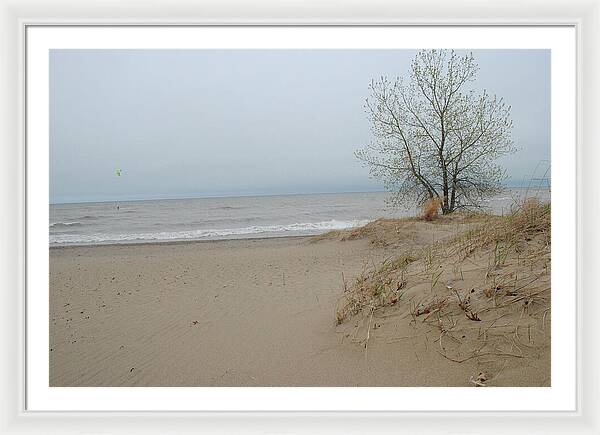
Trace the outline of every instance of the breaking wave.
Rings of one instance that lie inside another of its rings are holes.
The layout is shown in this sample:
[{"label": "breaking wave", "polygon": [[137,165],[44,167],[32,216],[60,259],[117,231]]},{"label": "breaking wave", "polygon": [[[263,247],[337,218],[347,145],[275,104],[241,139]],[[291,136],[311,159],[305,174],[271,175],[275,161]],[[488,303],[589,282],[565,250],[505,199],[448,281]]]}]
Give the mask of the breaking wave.
[{"label": "breaking wave", "polygon": [[317,234],[321,232],[350,228],[361,226],[369,222],[368,220],[356,220],[350,221],[330,220],[330,221],[299,223],[280,225],[252,226],[240,228],[218,229],[209,229],[163,232],[154,232],[123,234],[50,234],[50,244],[87,244],[116,243],[148,241],[193,240],[229,238],[250,238],[254,236],[265,236],[304,235]]}]

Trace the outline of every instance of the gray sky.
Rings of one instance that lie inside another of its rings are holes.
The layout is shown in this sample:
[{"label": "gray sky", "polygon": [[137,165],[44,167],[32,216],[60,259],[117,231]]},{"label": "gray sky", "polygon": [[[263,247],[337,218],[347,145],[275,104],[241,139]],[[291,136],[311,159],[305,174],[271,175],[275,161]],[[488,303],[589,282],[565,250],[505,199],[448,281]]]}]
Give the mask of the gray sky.
[{"label": "gray sky", "polygon": [[[199,196],[363,191],[382,190],[381,184],[369,179],[368,172],[354,157],[353,151],[370,141],[369,126],[363,108],[370,80],[385,75],[391,77],[406,75],[415,51],[409,50],[50,50],[50,202],[62,202]],[[476,87],[503,97],[511,105],[514,124],[513,139],[521,151],[502,160],[514,185],[529,177],[540,160],[550,159],[550,50],[472,50],[481,70]],[[116,168],[123,169],[121,178],[115,175]]]}]

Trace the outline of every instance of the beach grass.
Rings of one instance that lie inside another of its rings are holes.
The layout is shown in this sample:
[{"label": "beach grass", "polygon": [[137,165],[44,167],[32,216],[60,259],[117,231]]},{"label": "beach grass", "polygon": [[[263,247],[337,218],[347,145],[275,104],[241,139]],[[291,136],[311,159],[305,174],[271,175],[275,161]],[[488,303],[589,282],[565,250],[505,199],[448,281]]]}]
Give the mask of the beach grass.
[{"label": "beach grass", "polygon": [[[526,352],[533,352],[549,345],[550,291],[550,217],[551,205],[534,199],[529,199],[514,206],[509,214],[502,216],[481,214],[460,214],[445,216],[429,221],[430,216],[424,217],[422,222],[411,219],[401,219],[385,224],[390,228],[396,228],[395,234],[406,232],[406,227],[456,224],[456,234],[416,248],[409,243],[399,247],[396,255],[380,263],[367,268],[349,285],[345,284],[335,315],[335,323],[340,325],[351,320],[379,316],[398,315],[406,319],[424,337],[432,332],[438,335],[439,346],[438,353],[452,362],[462,362],[475,358],[491,357],[495,361],[508,358],[523,358]],[[363,228],[353,230],[353,234],[361,234],[373,238],[372,229]],[[371,331],[365,331],[362,336],[356,333],[359,342],[367,340]],[[487,385],[485,381],[480,379],[477,383]]]}]

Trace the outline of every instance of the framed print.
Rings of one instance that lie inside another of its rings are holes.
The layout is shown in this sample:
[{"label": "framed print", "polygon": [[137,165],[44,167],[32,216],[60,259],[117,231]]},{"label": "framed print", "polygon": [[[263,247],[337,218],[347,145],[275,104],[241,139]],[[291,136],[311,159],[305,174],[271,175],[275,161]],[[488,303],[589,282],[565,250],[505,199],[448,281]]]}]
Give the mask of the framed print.
[{"label": "framed print", "polygon": [[151,7],[137,5],[103,19],[100,4],[88,10],[99,19],[42,19],[24,6],[3,5],[7,48],[2,59],[20,59],[7,70],[6,133],[6,189],[8,193],[6,261],[6,349],[15,349],[4,362],[6,431],[37,430],[42,421],[68,433],[92,424],[105,432],[187,432],[200,426],[212,432],[280,430],[291,423],[301,432],[390,431],[402,424],[410,433],[418,428],[434,433],[468,427],[475,432],[527,432],[532,426],[551,432],[598,433],[593,397],[599,386],[591,368],[598,355],[590,343],[598,323],[593,314],[598,297],[586,287],[597,236],[590,225],[595,187],[591,170],[596,152],[589,144],[598,134],[585,123],[597,113],[597,89],[592,82],[599,60],[592,48],[597,30],[582,24],[599,18],[596,2],[582,4],[575,18],[559,16],[568,6],[557,1],[555,16],[543,22],[515,11],[505,17],[463,15],[428,21],[418,5],[388,5],[392,18],[376,19],[356,5],[354,17],[306,16],[299,6],[283,8],[265,4],[264,19],[243,8],[227,19],[221,6],[180,4],[194,19],[181,22],[160,6],[161,16],[149,21],[132,17]]}]

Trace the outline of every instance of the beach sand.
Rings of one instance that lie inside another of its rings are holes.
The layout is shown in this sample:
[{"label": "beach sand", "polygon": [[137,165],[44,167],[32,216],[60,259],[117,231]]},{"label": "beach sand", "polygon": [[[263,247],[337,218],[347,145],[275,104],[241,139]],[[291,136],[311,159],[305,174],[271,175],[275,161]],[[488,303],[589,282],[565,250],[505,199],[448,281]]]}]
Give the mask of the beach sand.
[{"label": "beach sand", "polygon": [[[378,264],[397,250],[397,246],[379,246],[367,238],[343,241],[338,238],[315,240],[309,237],[285,238],[51,248],[50,253],[50,386],[471,386],[480,372],[490,372],[496,386],[542,386],[550,384],[549,335],[541,346],[519,358],[475,358],[459,363],[450,361],[439,352],[438,336],[416,324],[395,306],[379,310],[372,316],[357,316],[336,326],[336,308],[344,286],[371,265]],[[407,240],[416,245],[432,238],[430,227],[426,236],[414,231]],[[437,237],[444,238],[458,229],[447,225]]]}]

